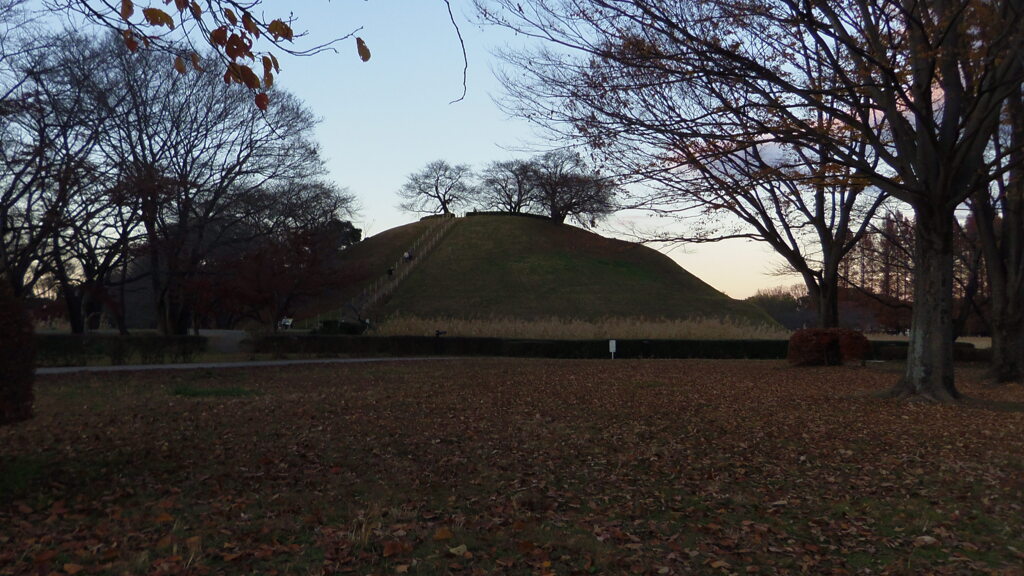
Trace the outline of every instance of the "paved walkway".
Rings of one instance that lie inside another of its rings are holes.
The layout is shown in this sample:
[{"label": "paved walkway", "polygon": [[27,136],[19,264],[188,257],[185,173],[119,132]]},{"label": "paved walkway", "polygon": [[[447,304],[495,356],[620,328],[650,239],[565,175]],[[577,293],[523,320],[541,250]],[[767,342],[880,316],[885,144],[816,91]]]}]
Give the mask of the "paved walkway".
[{"label": "paved walkway", "polygon": [[187,363],[175,364],[98,366],[55,367],[37,368],[35,374],[40,375],[47,375],[89,372],[116,372],[182,370],[240,368],[276,367],[298,365],[323,364],[341,364],[432,361],[457,359],[454,357],[389,357],[385,358],[333,358],[289,360]]}]

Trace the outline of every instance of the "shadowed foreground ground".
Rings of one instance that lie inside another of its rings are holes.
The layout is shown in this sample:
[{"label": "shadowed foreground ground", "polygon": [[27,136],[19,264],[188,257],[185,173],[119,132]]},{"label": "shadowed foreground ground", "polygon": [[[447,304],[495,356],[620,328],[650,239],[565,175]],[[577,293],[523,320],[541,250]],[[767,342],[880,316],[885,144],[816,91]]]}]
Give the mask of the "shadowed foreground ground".
[{"label": "shadowed foreground ground", "polygon": [[893,366],[797,369],[775,361],[564,361],[499,359],[423,363],[313,366],[164,373],[83,374],[40,377],[36,419],[0,430],[0,574],[113,574],[132,573],[580,574],[973,573],[1024,574],[1024,387],[984,388],[978,371],[962,371],[959,385],[976,400],[970,406],[950,407],[883,401],[870,395],[890,386],[899,373]]}]

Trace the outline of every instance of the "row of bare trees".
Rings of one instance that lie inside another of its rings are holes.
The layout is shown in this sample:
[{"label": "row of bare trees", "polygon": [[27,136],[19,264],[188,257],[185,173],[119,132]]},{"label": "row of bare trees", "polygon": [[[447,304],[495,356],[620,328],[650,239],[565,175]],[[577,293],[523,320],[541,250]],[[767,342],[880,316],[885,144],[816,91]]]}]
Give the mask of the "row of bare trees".
[{"label": "row of bare trees", "polygon": [[[842,326],[895,333],[908,329],[913,299],[914,221],[897,210],[887,210],[873,221],[868,230],[839,264],[839,300]],[[991,334],[990,292],[974,216],[969,214],[958,225],[954,241],[955,256],[953,273],[955,314],[954,323],[956,336]],[[808,327],[818,320],[814,304],[803,285],[760,290],[752,299],[769,311],[771,315],[789,328]]]},{"label": "row of bare trees", "polygon": [[532,158],[491,162],[478,175],[466,164],[453,165],[443,160],[433,161],[421,170],[410,175],[398,194],[403,200],[400,207],[406,211],[433,214],[450,214],[459,208],[477,208],[517,214],[522,213],[543,214],[561,224],[568,219],[584,227],[593,227],[597,221],[617,210],[616,198],[621,192],[616,180],[603,175],[589,166],[578,152],[568,149],[557,149]]},{"label": "row of bare trees", "polygon": [[[351,213],[352,197],[323,179],[324,163],[313,138],[314,116],[298,99],[278,90],[265,112],[255,108],[244,91],[227,89],[217,73],[195,71],[182,75],[169,66],[160,52],[129,52],[120,37],[93,37],[64,33],[52,36],[8,34],[4,44],[0,113],[0,271],[15,293],[24,298],[49,290],[63,300],[73,331],[79,332],[105,312],[125,331],[125,304],[130,288],[147,295],[149,313],[164,334],[183,334],[196,325],[197,314],[233,284],[227,265],[260,260],[259,253],[277,254],[278,277],[291,265],[287,278],[299,278],[298,270],[310,264],[309,251],[329,237],[343,246],[359,236],[344,219]],[[293,304],[294,289],[267,299],[265,294],[255,295],[237,316],[276,316]]]},{"label": "row of bare trees", "polygon": [[946,402],[958,398],[952,366],[955,211],[966,203],[976,214],[992,292],[994,364],[998,379],[1021,379],[1024,354],[1024,229],[1021,222],[1022,84],[1024,77],[1024,6],[1019,0],[845,0],[822,2],[799,0],[757,0],[739,3],[725,0],[477,0],[482,19],[538,41],[537,46],[506,52],[506,108],[570,141],[586,144],[624,174],[639,174],[654,184],[649,206],[667,212],[694,210],[743,224],[739,231],[712,229],[703,238],[741,235],[767,241],[803,276],[811,292],[817,292],[826,324],[832,315],[829,295],[838,281],[838,261],[851,250],[886,197],[910,207],[914,224],[913,324],[906,372],[892,392]]},{"label": "row of bare trees", "polygon": [[[914,221],[898,211],[888,211],[871,226],[871,231],[862,238],[840,266],[841,286],[855,289],[894,307],[910,307],[913,294]],[[956,305],[956,333],[961,336],[967,316],[974,315],[987,325],[986,334],[992,330],[989,310],[990,292],[983,253],[980,244],[976,217],[969,212],[962,221],[958,221],[954,237],[953,295]]]}]

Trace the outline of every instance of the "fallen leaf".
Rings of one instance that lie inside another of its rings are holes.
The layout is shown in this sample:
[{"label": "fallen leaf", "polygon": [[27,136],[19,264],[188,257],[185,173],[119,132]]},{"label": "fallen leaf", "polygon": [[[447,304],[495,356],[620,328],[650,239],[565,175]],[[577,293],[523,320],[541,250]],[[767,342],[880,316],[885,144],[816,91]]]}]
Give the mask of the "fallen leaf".
[{"label": "fallen leaf", "polygon": [[403,551],[403,546],[401,542],[394,540],[389,540],[384,543],[383,548],[383,555],[385,558],[399,554]]},{"label": "fallen leaf", "polygon": [[48,562],[54,558],[58,553],[56,550],[48,550],[39,554],[34,557],[34,562],[37,564],[43,564]]}]

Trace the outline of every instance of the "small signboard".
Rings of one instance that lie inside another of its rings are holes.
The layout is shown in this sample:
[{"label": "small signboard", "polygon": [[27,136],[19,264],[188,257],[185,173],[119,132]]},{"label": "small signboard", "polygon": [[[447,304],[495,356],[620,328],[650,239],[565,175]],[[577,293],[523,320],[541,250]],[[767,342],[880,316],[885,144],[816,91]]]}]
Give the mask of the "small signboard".
[{"label": "small signboard", "polygon": [[610,338],[609,343],[609,351],[611,355],[611,358],[614,359],[615,358],[615,354],[617,350],[617,344],[616,340]]}]

